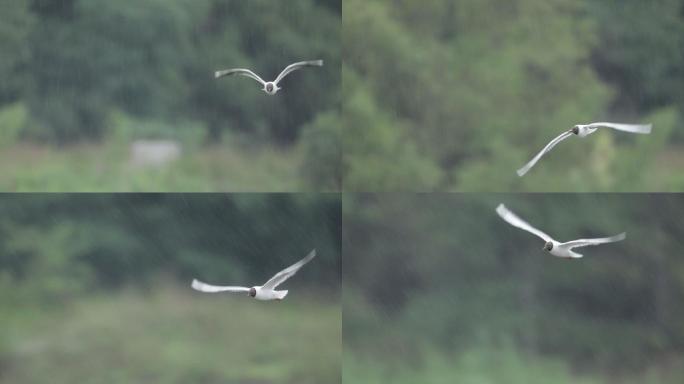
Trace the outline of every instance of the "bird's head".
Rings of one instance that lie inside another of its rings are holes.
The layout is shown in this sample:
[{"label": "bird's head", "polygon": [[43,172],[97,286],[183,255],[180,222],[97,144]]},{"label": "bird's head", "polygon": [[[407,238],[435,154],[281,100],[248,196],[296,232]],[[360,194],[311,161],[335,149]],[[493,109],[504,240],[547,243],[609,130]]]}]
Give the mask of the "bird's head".
[{"label": "bird's head", "polygon": [[553,243],[549,241],[547,242],[546,242],[543,248],[543,250],[548,251],[550,252],[553,248]]},{"label": "bird's head", "polygon": [[256,288],[252,287],[253,288],[250,288],[248,295],[251,297],[255,297],[256,295]]},{"label": "bird's head", "polygon": [[580,126],[578,125],[576,125],[570,130],[573,134],[578,135],[579,135],[580,131]]},{"label": "bird's head", "polygon": [[274,95],[280,88],[276,86],[273,82],[269,82],[264,85],[264,90],[267,94],[272,95]]}]

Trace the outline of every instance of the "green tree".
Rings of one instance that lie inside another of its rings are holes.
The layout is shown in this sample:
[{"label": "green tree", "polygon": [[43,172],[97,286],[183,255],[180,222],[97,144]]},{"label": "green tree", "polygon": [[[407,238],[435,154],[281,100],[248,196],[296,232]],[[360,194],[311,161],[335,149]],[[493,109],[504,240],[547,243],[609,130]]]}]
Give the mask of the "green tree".
[{"label": "green tree", "polygon": [[105,119],[109,111],[120,108],[137,115],[159,115],[172,112],[179,103],[178,95],[183,93],[186,82],[180,75],[187,57],[192,55],[192,46],[188,36],[197,7],[184,0],[171,2],[153,1],[126,1],[114,3],[105,1],[72,1],[56,5],[38,2],[33,9],[42,18],[30,34],[31,60],[28,66],[31,77],[28,87],[29,105],[37,124],[31,132],[32,136],[64,142],[81,137],[99,138],[103,133]]},{"label": "green tree", "polygon": [[26,79],[26,72],[21,70],[29,56],[28,37],[33,24],[33,18],[29,11],[29,0],[14,1],[10,0],[1,0],[0,5],[0,47],[2,47],[2,54],[0,58],[0,105],[20,98],[24,92],[23,83]]}]

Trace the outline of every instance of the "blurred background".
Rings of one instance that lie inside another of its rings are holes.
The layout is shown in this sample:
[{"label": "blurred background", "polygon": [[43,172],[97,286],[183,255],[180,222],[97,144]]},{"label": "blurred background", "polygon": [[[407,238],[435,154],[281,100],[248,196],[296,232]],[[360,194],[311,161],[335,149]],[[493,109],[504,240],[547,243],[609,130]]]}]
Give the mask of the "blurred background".
[{"label": "blurred background", "polygon": [[[507,195],[383,195],[348,195],[343,202],[343,307],[344,383],[446,383],[479,384],[498,383],[671,384],[684,382],[684,242],[684,195],[563,194]],[[494,210],[502,202],[524,219],[563,242],[584,237],[603,237],[626,231],[626,241],[582,249],[583,259],[570,260],[553,257],[542,250],[542,240],[503,221]]]},{"label": "blurred background", "polygon": [[[339,117],[341,0],[163,0],[126,0],[114,2],[103,0],[0,0],[0,190],[8,191],[286,191],[339,189],[341,148]],[[295,61],[323,59],[326,66],[297,72],[282,81],[282,90],[274,97],[268,97],[254,80],[242,77],[214,80],[214,70],[237,67],[250,68],[265,78],[273,80],[280,71]]]},{"label": "blurred background", "polygon": [[[410,191],[450,190],[465,191],[684,191],[684,129],[684,0],[646,2],[638,0],[511,0],[424,0],[344,0],[343,52],[344,154],[343,169],[345,189],[359,191],[405,190]],[[575,124],[595,121],[654,124],[653,134],[646,136],[609,131],[598,132],[586,140],[570,140],[559,145],[522,179],[514,171],[526,163],[552,139]]]},{"label": "blurred background", "polygon": [[[0,383],[250,383],[255,384],[340,383],[341,321],[340,285],[341,209],[339,197],[332,195],[24,195],[0,196]],[[286,300],[279,302],[261,302],[240,294],[205,294],[190,289],[192,277],[221,285],[260,285],[281,270],[299,260],[315,247],[318,256],[280,287],[291,290]]]}]

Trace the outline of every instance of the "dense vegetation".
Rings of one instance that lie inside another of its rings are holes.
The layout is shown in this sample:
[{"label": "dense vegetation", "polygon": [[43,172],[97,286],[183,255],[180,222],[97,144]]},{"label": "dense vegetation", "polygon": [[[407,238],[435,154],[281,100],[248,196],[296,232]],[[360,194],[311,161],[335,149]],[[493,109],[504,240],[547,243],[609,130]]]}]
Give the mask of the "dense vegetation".
[{"label": "dense vegetation", "polygon": [[[684,139],[681,128],[684,111],[684,4],[681,0],[639,1],[514,0],[505,2],[494,0],[423,0],[344,0],[343,27],[344,180],[346,189],[355,190],[561,191],[680,191],[684,186],[682,146]],[[600,132],[585,141],[570,140],[561,144],[522,180],[514,172],[554,137],[574,124],[603,120],[655,124],[651,136],[628,135],[614,132]]]},{"label": "dense vegetation", "polygon": [[[332,190],[340,187],[339,113],[341,4],[339,0],[292,0],[287,2],[226,0],[126,0],[122,1],[86,0],[51,1],[37,0],[0,0],[0,158],[8,172],[0,176],[0,185],[19,190],[71,190],[98,189],[97,179],[113,173],[114,189],[126,189],[126,177],[117,177],[119,164],[127,162],[126,151],[115,150],[136,139],[174,139],[185,145],[185,163],[173,168],[179,179],[202,177],[205,183],[189,181],[179,187],[158,176],[139,190],[289,190],[300,189]],[[267,97],[253,80],[243,78],[215,81],[213,71],[226,67],[248,67],[270,79],[292,62],[320,58],[327,62],[323,68],[294,74],[284,80],[278,97]],[[104,170],[87,172],[87,176],[75,184],[59,183],[77,172],[69,155],[57,156],[29,166],[12,158],[18,152],[57,147],[68,154],[76,142],[97,147],[86,156],[89,163],[103,162]],[[236,186],[230,172],[210,172],[197,161],[208,148],[218,148],[232,156],[211,156],[212,164],[238,163],[238,167],[249,167],[256,181],[239,179]],[[251,162],[257,153],[283,151],[282,156],[262,156],[266,162]],[[118,155],[104,160],[97,156],[103,146]],[[294,186],[278,183],[285,178],[295,178]],[[26,175],[36,168],[41,178]],[[274,179],[273,186],[261,181]],[[288,165],[282,175],[279,166]]]},{"label": "dense vegetation", "polygon": [[[347,197],[344,201],[344,291],[343,295],[344,373],[351,383],[412,382],[451,383],[577,383],[681,383],[684,377],[684,260],[683,224],[684,197],[677,195],[654,195],[556,194],[515,197],[507,195],[394,195]],[[559,240],[605,236],[627,231],[627,240],[615,244],[582,248],[585,258],[568,261],[544,253],[541,240],[504,222],[493,210],[500,202]]]},{"label": "dense vegetation", "polygon": [[[12,195],[0,200],[0,383],[123,383],[148,381],[170,383],[207,382],[321,383],[339,381],[341,355],[340,260],[341,206],[337,196],[236,195]],[[293,290],[286,301],[275,303],[256,302],[243,295],[206,295],[192,291],[188,285],[194,276],[214,283],[258,284],[305,255],[315,247],[319,256],[282,288]]]}]

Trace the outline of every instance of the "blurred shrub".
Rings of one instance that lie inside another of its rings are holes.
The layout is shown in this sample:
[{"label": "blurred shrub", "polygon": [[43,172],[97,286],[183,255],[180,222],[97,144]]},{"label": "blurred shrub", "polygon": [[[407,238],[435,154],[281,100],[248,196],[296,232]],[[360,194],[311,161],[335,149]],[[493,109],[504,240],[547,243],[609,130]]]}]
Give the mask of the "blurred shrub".
[{"label": "blurred shrub", "polygon": [[355,191],[390,190],[430,190],[436,188],[440,175],[440,171],[427,154],[420,152],[414,143],[408,137],[406,124],[381,110],[359,78],[345,67],[343,93],[345,101],[343,123],[343,164],[345,189]]},{"label": "blurred shrub", "polygon": [[311,190],[324,191],[336,191],[341,189],[342,165],[342,130],[339,112],[331,111],[319,115],[313,122],[303,127],[302,132],[301,144],[304,154],[304,159],[301,168],[306,183]]},{"label": "blurred shrub", "polygon": [[[647,3],[637,0],[607,0],[605,1],[587,1],[587,8],[598,21],[599,42],[592,51],[591,59],[594,67],[601,78],[619,90],[615,95],[615,108],[619,110],[635,110],[642,114],[670,105],[677,105],[681,112],[684,101],[684,6],[681,0],[662,0],[656,3]],[[681,129],[676,136],[681,141],[684,137]]]},{"label": "blurred shrub", "polygon": [[182,120],[171,122],[167,122],[156,119],[152,119],[138,118],[121,111],[112,111],[107,122],[108,138],[114,143],[127,146],[132,141],[141,139],[160,140],[174,140],[179,142],[186,148],[197,148],[207,143],[208,137],[207,127],[201,121],[188,121]]},{"label": "blurred shrub", "polygon": [[3,259],[12,259],[16,261],[7,265],[15,277],[15,282],[27,281],[31,284],[15,284],[15,295],[27,301],[35,301],[47,304],[57,304],[63,300],[83,291],[92,284],[92,269],[80,260],[82,251],[91,246],[93,239],[82,235],[79,227],[72,222],[65,221],[55,225],[41,228],[6,225],[3,232],[5,240]]},{"label": "blurred shrub", "polygon": [[0,108],[0,148],[8,147],[16,143],[25,129],[27,121],[27,109],[23,103],[16,103],[14,104],[8,105],[3,108]]},{"label": "blurred shrub", "polygon": [[25,66],[30,57],[30,47],[28,40],[30,32],[34,25],[34,19],[29,9],[30,0],[0,0],[0,99],[0,109],[4,103],[14,101],[24,96],[27,76]]}]

